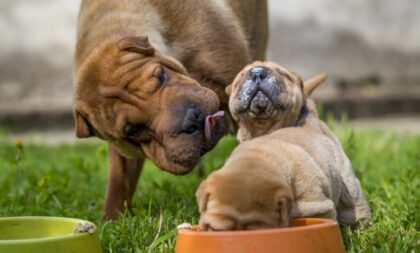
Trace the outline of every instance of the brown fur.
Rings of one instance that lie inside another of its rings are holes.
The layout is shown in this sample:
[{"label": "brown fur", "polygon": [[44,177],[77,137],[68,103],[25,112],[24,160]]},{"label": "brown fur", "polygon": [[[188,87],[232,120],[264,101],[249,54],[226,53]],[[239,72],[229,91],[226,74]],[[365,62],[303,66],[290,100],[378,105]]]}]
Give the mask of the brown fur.
[{"label": "brown fur", "polygon": [[[222,135],[223,129],[222,122],[217,123],[210,141],[205,140],[204,135],[192,129],[192,133],[180,134],[180,130],[189,108],[194,107],[206,116],[215,113],[220,107],[226,108],[228,98],[224,92],[225,86],[231,82],[238,71],[252,60],[263,59],[267,38],[267,11],[266,1],[248,0],[244,1],[234,0],[83,0],[80,8],[74,70],[75,90],[74,113],[76,125],[76,135],[81,138],[96,136],[110,142],[110,174],[107,198],[105,206],[105,217],[116,218],[118,213],[124,209],[124,203],[130,204],[144,158],[150,158],[161,168],[175,174],[184,174],[189,172],[198,161],[201,155],[214,146]],[[159,81],[163,67],[166,77],[164,84]]]},{"label": "brown fur", "polygon": [[212,173],[200,186],[196,194],[201,215],[199,224],[201,230],[212,230],[216,231],[229,230],[245,230],[275,227],[283,227],[289,225],[289,214],[292,208],[293,192],[289,185],[280,174],[279,171],[271,170],[270,160],[266,160],[261,163],[255,153],[247,152],[240,153],[241,146],[239,146],[225,164],[222,169]]},{"label": "brown fur", "polygon": [[[344,226],[356,226],[360,223],[368,224],[370,220],[370,210],[359,183],[352,170],[350,162],[336,137],[317,116],[314,101],[304,95],[304,85],[299,75],[271,62],[259,62],[246,67],[235,80],[231,89],[231,107],[234,118],[239,120],[239,126],[245,135],[238,137],[242,142],[234,151],[221,169],[211,174],[200,186],[197,192],[197,199],[200,209],[200,227],[204,230],[224,230],[255,229],[287,226],[290,218],[301,217],[323,217],[337,220]],[[267,120],[270,124],[258,124],[258,115],[252,116],[247,111],[236,114],[237,102],[248,94],[240,90],[253,66],[265,66],[271,70],[268,74],[268,79],[272,76],[278,80],[275,84],[281,85],[281,92],[277,96],[281,97],[281,102],[288,104],[283,108],[284,112],[272,113],[270,117],[259,120]],[[326,77],[322,75],[308,81],[306,91],[309,95]],[[302,113],[302,108],[311,103],[310,107]],[[278,205],[280,198],[282,205]]]},{"label": "brown fur", "polygon": [[[257,61],[247,66],[237,75],[232,84],[226,87],[226,92],[229,96],[232,92],[234,95],[230,96],[229,104],[229,108],[234,118],[239,125],[238,138],[239,142],[273,132],[278,129],[290,126],[295,126],[302,123],[299,118],[301,112],[301,108],[307,106],[307,101],[304,97],[310,95],[316,87],[322,83],[326,78],[326,74],[320,74],[304,82],[300,76],[296,73],[286,69],[273,62],[263,62]],[[241,112],[238,111],[239,104],[242,102],[239,93],[245,81],[248,77],[247,73],[255,66],[265,66],[272,70],[270,76],[278,80],[277,84],[283,92],[276,98],[272,98],[278,100],[278,104],[271,115],[265,119],[256,118],[257,115],[250,115],[249,111]],[[308,106],[314,110],[316,109],[310,100]]]}]

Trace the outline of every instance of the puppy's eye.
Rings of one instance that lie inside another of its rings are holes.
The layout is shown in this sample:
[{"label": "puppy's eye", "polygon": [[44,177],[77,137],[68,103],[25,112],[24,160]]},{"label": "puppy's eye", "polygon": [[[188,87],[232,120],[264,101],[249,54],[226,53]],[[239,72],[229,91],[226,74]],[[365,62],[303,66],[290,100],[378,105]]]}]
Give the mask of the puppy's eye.
[{"label": "puppy's eye", "polygon": [[131,137],[135,135],[141,131],[144,127],[143,125],[139,124],[134,124],[128,123],[124,126],[123,131],[125,136],[127,137]]},{"label": "puppy's eye", "polygon": [[162,67],[161,67],[158,75],[158,79],[161,84],[162,84],[166,83],[167,79],[167,74],[164,68]]}]

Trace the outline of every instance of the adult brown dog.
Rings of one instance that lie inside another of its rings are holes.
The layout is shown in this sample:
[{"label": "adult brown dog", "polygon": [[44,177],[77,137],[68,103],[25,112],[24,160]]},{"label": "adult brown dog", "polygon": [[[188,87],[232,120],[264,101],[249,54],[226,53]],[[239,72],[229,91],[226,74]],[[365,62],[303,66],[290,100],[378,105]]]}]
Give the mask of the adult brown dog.
[{"label": "adult brown dog", "polygon": [[197,192],[197,198],[201,215],[200,226],[202,230],[228,230],[255,229],[287,226],[291,217],[324,217],[338,220],[344,226],[356,226],[361,222],[367,225],[370,220],[370,210],[358,181],[353,172],[349,161],[336,137],[318,117],[313,101],[305,95],[310,93],[326,76],[321,75],[312,79],[304,85],[299,75],[271,62],[257,62],[246,67],[237,77],[231,87],[226,90],[231,93],[230,108],[234,118],[238,120],[241,133],[239,140],[243,142],[237,147],[221,169],[211,174],[200,186]]},{"label": "adult brown dog", "polygon": [[204,125],[208,118],[222,107],[226,108],[228,100],[224,90],[241,68],[253,60],[263,58],[267,39],[267,1],[251,0],[83,0],[80,8],[74,72],[75,88],[74,111],[77,137],[82,138],[96,136],[109,142],[110,167],[108,189],[105,206],[105,217],[115,219],[126,203],[130,205],[144,159],[149,158],[160,168],[175,174],[184,174],[190,172],[201,156],[215,145],[223,134],[223,122],[212,119],[212,133],[204,135]]}]

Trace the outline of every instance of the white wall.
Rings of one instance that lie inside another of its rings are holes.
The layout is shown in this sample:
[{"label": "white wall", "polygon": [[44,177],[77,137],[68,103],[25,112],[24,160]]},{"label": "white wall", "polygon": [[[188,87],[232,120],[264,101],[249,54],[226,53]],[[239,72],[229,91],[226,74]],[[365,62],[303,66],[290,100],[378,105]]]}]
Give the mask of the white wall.
[{"label": "white wall", "polygon": [[[406,90],[419,90],[420,86],[420,1],[416,0],[313,0],[270,0],[270,12],[271,34],[269,42],[269,58],[278,61],[308,77],[319,72],[325,72],[329,74],[330,85],[322,86],[321,90],[331,89],[333,83],[339,80],[348,80],[352,82],[371,77],[380,77],[382,89],[377,93],[397,93]],[[330,97],[338,94],[329,92]],[[402,84],[406,88],[401,89]]]},{"label": "white wall", "polygon": [[49,109],[60,107],[68,108],[71,104],[72,86],[71,82],[73,49],[75,44],[76,19],[79,5],[79,1],[69,0],[1,0],[0,5],[0,111],[10,109],[43,109],[48,105]]},{"label": "white wall", "polygon": [[[416,0],[288,0],[270,0],[270,9],[271,33],[267,58],[281,62],[285,66],[301,73],[306,77],[321,71],[330,73],[330,85],[325,85],[319,94],[334,96],[332,82],[341,79],[356,79],[376,75],[381,77],[384,83],[393,89],[401,91],[401,84],[405,87],[420,86],[420,1]],[[71,78],[72,72],[72,59],[75,36],[76,20],[79,2],[75,0],[0,0],[0,112],[11,108],[15,110],[69,108],[71,104],[72,86]]]}]

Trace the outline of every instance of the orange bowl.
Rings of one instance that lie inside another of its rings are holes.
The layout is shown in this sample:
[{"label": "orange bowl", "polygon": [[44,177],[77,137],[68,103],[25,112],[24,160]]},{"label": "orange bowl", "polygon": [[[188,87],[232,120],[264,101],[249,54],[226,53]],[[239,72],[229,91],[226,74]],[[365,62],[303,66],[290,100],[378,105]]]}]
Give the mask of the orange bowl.
[{"label": "orange bowl", "polygon": [[344,253],[345,249],[337,222],[329,219],[311,218],[299,218],[292,221],[290,227],[286,228],[271,229],[248,231],[241,231],[205,232],[199,231],[197,226],[194,226],[192,230],[184,229],[178,230],[175,253],[276,253]]}]

